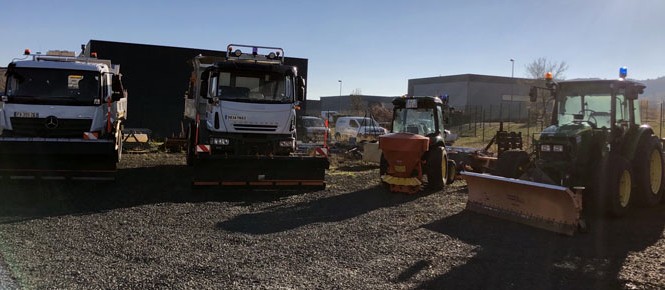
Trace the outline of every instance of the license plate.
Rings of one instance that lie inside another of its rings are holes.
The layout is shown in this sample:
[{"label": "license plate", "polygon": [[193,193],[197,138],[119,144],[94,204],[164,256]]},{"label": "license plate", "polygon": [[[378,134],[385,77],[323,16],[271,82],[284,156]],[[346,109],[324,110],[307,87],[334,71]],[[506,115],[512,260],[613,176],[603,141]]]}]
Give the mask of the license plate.
[{"label": "license plate", "polygon": [[398,165],[394,166],[395,171],[398,172],[402,173],[406,171],[406,167],[403,165],[399,166],[401,165]]},{"label": "license plate", "polygon": [[14,117],[23,118],[38,118],[39,116],[40,115],[36,112],[14,112]]}]

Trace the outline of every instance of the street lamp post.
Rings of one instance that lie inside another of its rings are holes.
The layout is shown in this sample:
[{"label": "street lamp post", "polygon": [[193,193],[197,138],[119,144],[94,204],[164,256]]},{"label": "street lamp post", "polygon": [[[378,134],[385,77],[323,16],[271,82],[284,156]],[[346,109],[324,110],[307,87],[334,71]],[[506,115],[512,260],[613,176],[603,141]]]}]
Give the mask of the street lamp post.
[{"label": "street lamp post", "polygon": [[515,60],[511,58],[510,60],[511,64],[511,94],[509,108],[509,114],[508,118],[509,120],[509,124],[511,121],[511,116],[513,104],[514,86],[514,66]]},{"label": "street lamp post", "polygon": [[341,104],[342,88],[342,80],[338,80],[339,84],[339,91],[338,108],[338,113],[341,113]]}]

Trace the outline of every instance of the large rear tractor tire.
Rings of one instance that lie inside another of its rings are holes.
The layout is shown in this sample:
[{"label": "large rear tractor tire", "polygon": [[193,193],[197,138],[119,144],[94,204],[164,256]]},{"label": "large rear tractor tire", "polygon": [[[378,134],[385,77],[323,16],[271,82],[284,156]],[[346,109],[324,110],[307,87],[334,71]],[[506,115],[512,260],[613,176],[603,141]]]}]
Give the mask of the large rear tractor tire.
[{"label": "large rear tractor tire", "polygon": [[438,190],[443,189],[447,183],[448,177],[448,163],[447,157],[444,153],[444,149],[440,147],[432,148],[429,154],[427,162],[427,174],[428,184],[430,188]]},{"label": "large rear tractor tire", "polygon": [[526,168],[530,161],[527,151],[515,150],[510,151],[504,151],[498,159],[496,165],[494,174],[500,176],[510,178],[518,178],[525,172]]},{"label": "large rear tractor tire", "polygon": [[663,149],[659,139],[654,135],[642,140],[638,146],[633,164],[634,180],[637,190],[634,198],[640,206],[651,207],[656,205],[662,200],[665,177],[665,164],[663,158]]},{"label": "large rear tractor tire", "polygon": [[609,164],[609,176],[605,181],[609,185],[605,194],[607,194],[607,213],[612,216],[618,217],[623,216],[627,213],[631,202],[632,192],[632,171],[629,165],[625,158],[618,156],[611,156]]}]

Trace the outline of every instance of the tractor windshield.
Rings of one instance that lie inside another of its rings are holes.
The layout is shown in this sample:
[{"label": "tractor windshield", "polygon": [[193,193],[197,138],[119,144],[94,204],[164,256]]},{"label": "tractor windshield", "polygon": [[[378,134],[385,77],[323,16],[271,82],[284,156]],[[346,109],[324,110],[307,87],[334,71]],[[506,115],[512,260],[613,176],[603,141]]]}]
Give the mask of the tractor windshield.
[{"label": "tractor windshield", "polygon": [[[564,97],[560,104],[559,110],[558,125],[570,124],[574,121],[586,121],[598,128],[610,128],[611,116],[611,105],[610,101],[611,97],[609,94],[591,94],[587,95],[570,95]],[[623,95],[618,94],[616,98],[616,123],[628,121],[630,108]],[[635,112],[636,123],[639,123],[639,108]]]},{"label": "tractor windshield", "polygon": [[217,82],[212,83],[213,88],[216,87],[216,91],[214,95],[223,100],[230,100],[244,102],[271,103],[292,103],[294,99],[293,78],[282,74],[245,74],[225,72],[221,72]]},{"label": "tractor windshield", "polygon": [[425,108],[415,109],[400,108],[395,110],[393,124],[392,123],[393,132],[406,132],[425,136],[426,135],[436,132],[434,110]]}]

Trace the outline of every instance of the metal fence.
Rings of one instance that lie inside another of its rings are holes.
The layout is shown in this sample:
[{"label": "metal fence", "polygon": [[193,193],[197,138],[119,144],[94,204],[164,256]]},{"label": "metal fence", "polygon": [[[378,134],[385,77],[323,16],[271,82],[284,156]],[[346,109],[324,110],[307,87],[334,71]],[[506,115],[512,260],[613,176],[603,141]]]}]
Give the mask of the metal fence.
[{"label": "metal fence", "polygon": [[[468,106],[461,108],[457,108],[450,114],[449,121],[447,128],[462,138],[467,137],[480,137],[480,141],[485,142],[489,142],[495,134],[499,127],[499,123],[503,122],[503,129],[506,131],[514,131],[521,132],[525,139],[525,145],[530,146],[532,137],[537,137],[538,133],[548,126],[550,117],[549,114],[543,113],[543,107],[535,107],[532,103],[524,102],[511,102],[498,105],[474,106]],[[664,125],[665,121],[665,102],[662,100],[639,100],[640,108],[641,123],[650,125],[658,136],[663,136]]]}]

